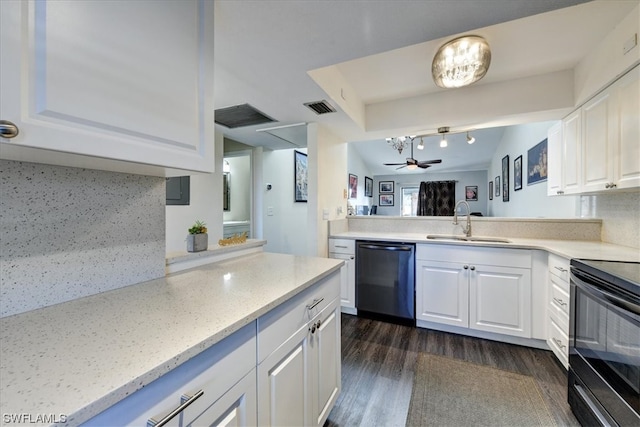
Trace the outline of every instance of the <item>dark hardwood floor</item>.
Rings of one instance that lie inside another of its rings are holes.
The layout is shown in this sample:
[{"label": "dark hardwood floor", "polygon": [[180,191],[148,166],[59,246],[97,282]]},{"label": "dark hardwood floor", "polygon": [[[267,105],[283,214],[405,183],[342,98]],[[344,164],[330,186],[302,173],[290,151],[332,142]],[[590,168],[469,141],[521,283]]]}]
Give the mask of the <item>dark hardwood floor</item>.
[{"label": "dark hardwood floor", "polygon": [[556,360],[552,352],[431,330],[398,325],[342,314],[342,392],[324,427],[345,426],[405,426],[413,384],[414,371],[419,353],[436,354],[532,376],[539,386],[558,426],[579,426],[567,403],[567,373]]}]

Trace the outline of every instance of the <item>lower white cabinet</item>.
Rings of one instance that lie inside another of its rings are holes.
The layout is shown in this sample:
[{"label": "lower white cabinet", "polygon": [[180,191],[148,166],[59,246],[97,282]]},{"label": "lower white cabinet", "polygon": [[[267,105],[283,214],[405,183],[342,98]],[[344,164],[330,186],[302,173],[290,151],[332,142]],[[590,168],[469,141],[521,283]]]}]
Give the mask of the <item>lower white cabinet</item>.
[{"label": "lower white cabinet", "polygon": [[547,344],[565,368],[568,368],[569,326],[570,304],[570,287],[569,283],[570,261],[567,259],[554,254],[548,254],[548,286],[547,290],[548,296],[547,311],[548,315],[547,326]]},{"label": "lower white cabinet", "polygon": [[502,334],[531,339],[532,320],[531,295],[531,251],[524,250],[491,248],[470,248],[441,245],[418,245],[416,257],[416,318],[420,327],[420,321],[424,321],[487,332]]},{"label": "lower white cabinet", "polygon": [[[307,321],[293,332],[283,344],[267,355],[258,365],[258,425],[265,426],[322,426],[335,403],[341,388],[340,306],[337,296],[338,285],[335,281],[336,294],[331,297],[330,287],[320,295],[315,296],[305,307],[309,314]],[[265,319],[265,337],[287,335],[290,331],[291,318],[274,313],[277,319]],[[257,356],[263,357],[260,347]],[[293,308],[292,313],[300,312]]]},{"label": "lower white cabinet", "polygon": [[350,314],[357,314],[355,303],[355,240],[349,239],[337,239],[331,238],[329,241],[329,258],[340,259],[345,262],[341,272],[342,276],[342,284],[340,296],[341,300],[340,304],[343,312]]}]

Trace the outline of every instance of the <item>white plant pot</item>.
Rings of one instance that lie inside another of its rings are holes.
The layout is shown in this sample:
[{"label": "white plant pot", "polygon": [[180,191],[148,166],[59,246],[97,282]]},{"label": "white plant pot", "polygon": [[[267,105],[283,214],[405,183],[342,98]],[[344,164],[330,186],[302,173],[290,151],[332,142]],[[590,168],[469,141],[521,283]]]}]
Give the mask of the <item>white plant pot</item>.
[{"label": "white plant pot", "polygon": [[203,233],[201,234],[189,234],[187,237],[187,252],[197,252],[207,250],[208,246],[208,233]]}]

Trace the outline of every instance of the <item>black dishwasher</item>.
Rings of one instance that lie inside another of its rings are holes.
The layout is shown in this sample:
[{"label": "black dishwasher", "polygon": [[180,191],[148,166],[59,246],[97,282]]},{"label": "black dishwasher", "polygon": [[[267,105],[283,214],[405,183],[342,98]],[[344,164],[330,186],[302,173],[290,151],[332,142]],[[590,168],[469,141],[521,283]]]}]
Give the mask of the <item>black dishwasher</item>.
[{"label": "black dishwasher", "polygon": [[357,241],[356,248],[356,306],[359,316],[372,318],[410,325],[415,325],[415,279],[415,266],[414,262],[415,244],[411,243],[382,242],[378,241]]}]

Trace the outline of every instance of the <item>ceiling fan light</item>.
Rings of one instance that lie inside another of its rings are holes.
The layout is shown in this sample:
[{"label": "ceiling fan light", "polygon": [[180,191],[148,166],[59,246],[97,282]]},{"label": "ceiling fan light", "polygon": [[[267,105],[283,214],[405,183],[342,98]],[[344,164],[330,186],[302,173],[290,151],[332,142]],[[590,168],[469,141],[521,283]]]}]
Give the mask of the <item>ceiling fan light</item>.
[{"label": "ceiling fan light", "polygon": [[417,169],[418,166],[415,164],[408,164],[407,167],[408,170],[413,170]]},{"label": "ceiling fan light", "polygon": [[451,40],[440,47],[433,58],[432,67],[432,76],[436,85],[443,88],[457,88],[469,85],[481,79],[487,73],[491,60],[491,53],[489,45],[484,38],[477,36],[464,36]]},{"label": "ceiling fan light", "polygon": [[467,143],[469,144],[473,144],[475,141],[475,137],[469,135],[468,131],[467,133]]}]

